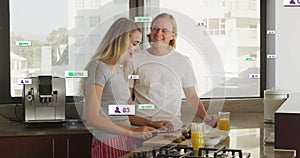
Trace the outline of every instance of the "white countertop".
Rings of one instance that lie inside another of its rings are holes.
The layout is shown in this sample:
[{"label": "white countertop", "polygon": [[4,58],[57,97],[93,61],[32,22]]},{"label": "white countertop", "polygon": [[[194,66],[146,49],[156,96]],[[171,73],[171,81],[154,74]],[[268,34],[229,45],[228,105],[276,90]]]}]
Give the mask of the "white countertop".
[{"label": "white countertop", "polygon": [[275,113],[291,113],[300,114],[300,93],[294,93],[290,94],[288,99],[280,106],[282,107],[279,107]]},{"label": "white countertop", "polygon": [[[293,151],[281,150],[277,150],[279,149],[274,150],[274,144],[270,142],[268,143],[264,143],[265,138],[270,138],[271,141],[270,135],[274,130],[274,124],[264,124],[264,113],[231,113],[231,129],[228,135],[228,137],[217,145],[214,147],[219,147],[220,145],[224,145],[228,148],[235,149],[242,149],[243,153],[251,153],[251,158],[277,158],[281,157],[286,158],[294,158],[296,153]],[[153,148],[144,146],[136,150],[139,151],[146,151]],[[121,158],[127,158],[135,153],[132,152]]]}]

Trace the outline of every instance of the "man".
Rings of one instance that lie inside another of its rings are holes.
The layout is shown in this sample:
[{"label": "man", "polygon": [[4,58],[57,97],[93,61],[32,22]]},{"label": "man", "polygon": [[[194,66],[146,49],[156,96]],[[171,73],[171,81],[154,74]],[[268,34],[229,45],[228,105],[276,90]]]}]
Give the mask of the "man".
[{"label": "man", "polygon": [[[182,88],[186,97],[188,104],[192,109],[196,109],[195,113],[203,119],[208,124],[215,127],[217,120],[217,116],[213,115],[207,115],[206,111],[197,94],[195,89],[196,81],[192,67],[191,62],[189,58],[175,51],[177,34],[177,25],[175,20],[172,15],[163,12],[154,18],[151,25],[151,32],[148,37],[151,47],[135,54],[132,59],[130,74],[135,75],[139,78],[130,83],[130,87],[135,96],[136,110],[136,115],[155,120],[167,120],[174,124],[169,126],[174,128],[176,130],[182,128],[181,111],[181,99],[182,95],[181,92]],[[137,105],[146,105],[151,108],[143,109]]]}]

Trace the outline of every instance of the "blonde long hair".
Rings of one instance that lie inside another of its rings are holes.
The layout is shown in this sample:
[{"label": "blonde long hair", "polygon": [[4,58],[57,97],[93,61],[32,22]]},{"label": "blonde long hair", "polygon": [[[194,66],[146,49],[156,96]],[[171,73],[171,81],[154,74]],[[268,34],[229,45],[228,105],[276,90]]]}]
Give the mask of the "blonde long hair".
[{"label": "blonde long hair", "polygon": [[[93,56],[88,63],[85,68],[85,70],[88,70],[91,64],[95,61],[101,61],[107,64],[112,65],[116,65],[127,51],[128,51],[129,45],[129,39],[131,35],[132,32],[137,31],[142,32],[140,25],[131,20],[127,18],[119,18],[111,25],[104,37]],[[81,80],[81,92],[84,96],[85,90],[85,88],[84,83],[85,79]]]},{"label": "blonde long hair", "polygon": [[86,68],[87,69],[93,61],[98,61],[96,60],[102,61],[107,64],[113,65],[117,64],[119,60],[125,53],[128,49],[129,45],[129,40],[128,40],[130,36],[133,31],[138,30],[139,32],[143,32],[140,26],[136,23],[129,19],[125,18],[120,18],[114,22],[109,29],[105,35],[102,41],[97,49],[95,53],[87,65]]}]

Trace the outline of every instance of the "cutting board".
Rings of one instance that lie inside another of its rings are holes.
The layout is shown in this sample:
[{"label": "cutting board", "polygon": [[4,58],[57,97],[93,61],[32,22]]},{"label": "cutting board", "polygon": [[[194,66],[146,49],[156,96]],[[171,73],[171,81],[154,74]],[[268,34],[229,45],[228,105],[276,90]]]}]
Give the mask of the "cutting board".
[{"label": "cutting board", "polygon": [[[166,133],[161,133],[163,134],[158,134],[158,135],[152,138],[145,141],[144,141],[143,145],[146,147],[155,146],[159,146],[174,145],[179,144],[183,146],[191,147],[191,140],[189,139],[185,139],[187,140],[180,142],[182,143],[175,143],[171,140],[167,138],[164,138],[164,135],[169,135]],[[225,139],[229,133],[229,131],[218,130],[217,128],[213,128],[208,131],[205,131],[205,135],[208,136],[223,136]],[[178,136],[180,135],[180,132],[173,132],[169,134],[171,135]]]},{"label": "cutting board", "polygon": [[[163,134],[159,134],[156,136],[152,138],[145,141],[144,140],[143,146],[147,147],[158,146],[174,145],[179,144],[183,146],[191,146],[191,142],[190,139],[187,139],[183,141],[180,143],[175,143],[171,140],[167,138],[164,137],[164,135],[169,135],[165,133]],[[179,134],[174,133],[170,133],[170,135],[179,136]]]}]

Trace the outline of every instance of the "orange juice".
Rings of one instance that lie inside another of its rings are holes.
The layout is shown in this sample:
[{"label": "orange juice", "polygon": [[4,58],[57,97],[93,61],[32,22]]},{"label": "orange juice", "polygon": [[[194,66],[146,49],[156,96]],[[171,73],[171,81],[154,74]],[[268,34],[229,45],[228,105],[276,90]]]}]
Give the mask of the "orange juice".
[{"label": "orange juice", "polygon": [[198,149],[204,147],[204,136],[203,132],[197,131],[192,131],[191,134],[191,142],[194,149],[194,156],[198,156]]},{"label": "orange juice", "polygon": [[204,147],[204,136],[203,132],[197,131],[192,131],[191,134],[191,142],[194,149],[198,149],[199,148]]},{"label": "orange juice", "polygon": [[220,118],[218,121],[218,126],[220,130],[230,130],[230,120],[228,119],[224,119]]}]

